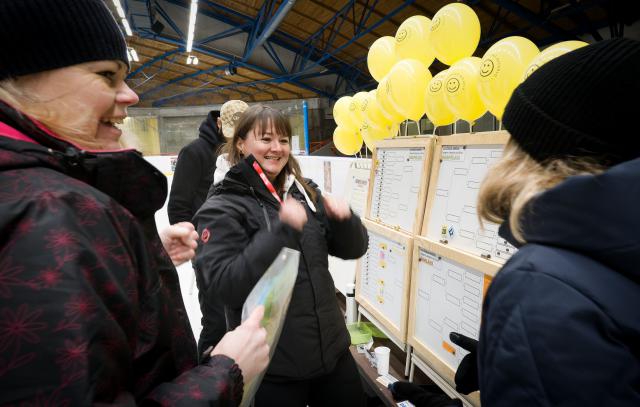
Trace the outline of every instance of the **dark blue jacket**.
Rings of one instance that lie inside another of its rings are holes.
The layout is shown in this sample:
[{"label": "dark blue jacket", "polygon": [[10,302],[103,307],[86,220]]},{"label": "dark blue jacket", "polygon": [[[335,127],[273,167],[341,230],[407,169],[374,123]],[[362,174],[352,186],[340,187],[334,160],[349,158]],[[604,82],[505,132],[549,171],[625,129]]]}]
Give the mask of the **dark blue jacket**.
[{"label": "dark blue jacket", "polygon": [[[489,288],[484,305],[479,348],[479,368],[482,406],[640,406],[640,158],[616,166],[597,176],[574,176],[540,195],[525,212],[523,226],[527,243],[512,257],[498,274]],[[507,225],[502,225],[501,235],[515,244]]]}]

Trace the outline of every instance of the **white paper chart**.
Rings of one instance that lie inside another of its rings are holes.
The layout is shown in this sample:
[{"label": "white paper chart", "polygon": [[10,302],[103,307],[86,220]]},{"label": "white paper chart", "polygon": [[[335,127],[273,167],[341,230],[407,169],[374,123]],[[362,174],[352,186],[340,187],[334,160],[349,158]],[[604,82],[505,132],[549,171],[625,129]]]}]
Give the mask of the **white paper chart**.
[{"label": "white paper chart", "polygon": [[425,147],[413,147],[411,148],[379,148],[377,152],[377,163],[375,172],[370,214],[370,218],[392,226],[397,226],[403,230],[412,233],[414,228],[414,223],[419,197],[419,193],[426,151]]},{"label": "white paper chart", "polygon": [[492,260],[504,262],[517,250],[498,235],[498,224],[484,222],[484,229],[480,227],[477,215],[477,200],[479,189],[489,167],[502,156],[503,145],[497,145],[451,146],[443,145],[440,166],[435,194],[430,213],[425,214],[428,220],[426,238],[437,241],[447,240],[449,246],[478,255],[489,255]]},{"label": "white paper chart", "polygon": [[468,352],[449,341],[449,333],[453,331],[478,339],[480,323],[484,284],[485,276],[480,272],[421,248],[420,247],[416,277],[415,326],[414,336],[454,371],[462,359]]},{"label": "white paper chart", "polygon": [[367,252],[360,262],[360,276],[359,283],[361,294],[377,311],[391,321],[399,329],[402,325],[402,308],[404,301],[405,273],[404,267],[407,254],[407,245],[394,241],[369,230],[369,247]]},{"label": "white paper chart", "polygon": [[344,196],[351,208],[358,216],[363,217],[366,205],[367,196],[369,188],[370,174],[371,165],[370,162],[355,162],[351,164],[347,173],[347,179],[343,196]]}]

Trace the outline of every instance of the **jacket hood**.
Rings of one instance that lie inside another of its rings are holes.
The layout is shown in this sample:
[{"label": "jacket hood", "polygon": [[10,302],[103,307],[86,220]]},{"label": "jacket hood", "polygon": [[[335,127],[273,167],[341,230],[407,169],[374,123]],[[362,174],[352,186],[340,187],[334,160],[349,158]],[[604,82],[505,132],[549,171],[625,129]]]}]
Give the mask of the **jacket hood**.
[{"label": "jacket hood", "polygon": [[201,124],[199,128],[199,137],[205,140],[214,146],[225,142],[226,140],[217,126],[217,117],[212,110],[211,112],[209,112],[207,117]]},{"label": "jacket hood", "polygon": [[162,207],[167,195],[167,184],[166,177],[152,165],[145,160],[140,153],[134,150],[128,150],[97,152],[85,151],[59,137],[11,107],[0,101],[0,121],[26,135],[35,142],[20,141],[0,135],[0,171],[4,171],[34,167],[47,167],[67,175],[90,185],[113,198],[137,217],[146,219]]},{"label": "jacket hood", "polygon": [[[522,225],[526,242],[559,247],[581,253],[625,275],[636,282],[640,281],[640,158],[614,166],[600,175],[587,175],[570,177],[560,184],[544,192],[531,202],[524,213]],[[506,239],[514,243],[508,224],[503,224],[499,233]]]}]

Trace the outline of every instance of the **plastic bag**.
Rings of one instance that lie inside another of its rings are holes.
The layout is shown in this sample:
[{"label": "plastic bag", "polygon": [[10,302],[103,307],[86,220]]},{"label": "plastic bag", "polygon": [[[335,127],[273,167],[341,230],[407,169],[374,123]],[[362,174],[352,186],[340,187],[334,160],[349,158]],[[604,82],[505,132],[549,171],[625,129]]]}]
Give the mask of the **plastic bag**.
[{"label": "plastic bag", "polygon": [[[298,251],[287,248],[283,248],[268,269],[254,287],[244,303],[242,311],[243,323],[257,306],[263,305],[265,309],[263,318],[260,325],[265,328],[267,333],[267,342],[270,347],[270,361],[273,357],[286,315],[297,276],[300,255]],[[248,383],[244,383],[244,392],[241,407],[249,406],[264,376],[264,371]]]}]

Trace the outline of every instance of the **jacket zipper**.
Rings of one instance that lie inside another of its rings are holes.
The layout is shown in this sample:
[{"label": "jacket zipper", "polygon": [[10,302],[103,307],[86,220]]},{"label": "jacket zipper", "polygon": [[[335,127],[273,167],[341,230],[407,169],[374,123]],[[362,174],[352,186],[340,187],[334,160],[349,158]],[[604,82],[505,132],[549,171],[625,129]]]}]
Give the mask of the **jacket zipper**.
[{"label": "jacket zipper", "polygon": [[267,228],[268,231],[271,232],[271,225],[266,208],[259,198],[258,197],[254,190],[253,186],[249,186],[250,190],[252,194],[258,203],[261,208],[266,222]]}]

